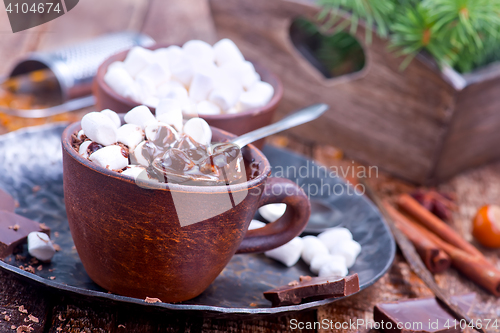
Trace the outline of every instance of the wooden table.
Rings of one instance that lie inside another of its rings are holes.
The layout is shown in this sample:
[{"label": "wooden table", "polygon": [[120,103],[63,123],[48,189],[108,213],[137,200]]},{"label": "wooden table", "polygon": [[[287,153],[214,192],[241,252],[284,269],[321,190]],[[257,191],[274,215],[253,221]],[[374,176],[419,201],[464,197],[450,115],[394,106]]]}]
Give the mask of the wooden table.
[{"label": "wooden table", "polygon": [[[39,319],[38,323],[30,322],[35,332],[206,332],[280,332],[291,331],[290,320],[295,319],[300,322],[313,322],[325,320],[342,323],[362,319],[369,323],[373,318],[373,306],[378,302],[425,296],[431,296],[431,292],[410,270],[398,252],[392,267],[387,274],[372,286],[352,297],[315,310],[276,317],[268,317],[257,320],[240,320],[187,317],[180,313],[168,315],[158,310],[147,310],[138,306],[117,304],[101,301],[88,301],[80,297],[33,287],[27,282],[0,271],[0,332],[15,332],[17,327],[27,324],[24,320],[28,315],[19,311],[21,304],[32,315]],[[167,2],[159,0],[129,0],[113,1],[83,0],[72,10],[72,15],[66,15],[44,25],[16,34],[11,33],[5,11],[0,10],[0,74],[5,74],[17,58],[29,51],[44,50],[80,40],[106,32],[128,29],[140,30],[149,34],[159,42],[180,43],[193,38],[199,38],[212,42],[217,40],[206,2],[202,0],[180,0]],[[495,164],[460,175],[439,188],[456,192],[460,209],[454,215],[454,226],[465,238],[470,239],[471,219],[479,206],[489,203],[500,204],[500,164]],[[464,278],[454,270],[435,275],[438,285],[454,294],[472,291],[477,293],[477,302],[470,313],[473,318],[496,319],[500,316],[500,301]],[[325,165],[349,165],[352,161],[339,158],[333,147],[317,146],[307,142],[300,142],[290,137],[275,137],[273,143],[285,146],[312,157]],[[380,195],[389,196],[410,190],[411,186],[380,173],[378,178],[370,180]],[[498,251],[480,249],[498,266]],[[336,331],[322,328],[314,331],[323,332]],[[359,331],[366,332],[371,330],[360,326]],[[99,20],[104,14],[107,19]],[[358,329],[348,329],[349,333]],[[491,328],[490,332],[500,331]]]}]

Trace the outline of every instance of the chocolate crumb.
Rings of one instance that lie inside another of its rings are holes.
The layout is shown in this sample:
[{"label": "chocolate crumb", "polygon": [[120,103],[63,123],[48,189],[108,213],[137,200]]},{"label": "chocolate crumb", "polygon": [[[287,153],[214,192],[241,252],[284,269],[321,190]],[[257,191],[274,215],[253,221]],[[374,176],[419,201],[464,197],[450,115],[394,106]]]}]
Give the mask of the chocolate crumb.
[{"label": "chocolate crumb", "polygon": [[16,333],[25,333],[32,332],[34,329],[31,327],[29,326],[23,325],[18,327]]},{"label": "chocolate crumb", "polygon": [[16,260],[21,261],[25,260],[26,258],[26,257],[19,254],[18,253],[15,257]]},{"label": "chocolate crumb", "polygon": [[24,306],[22,305],[18,307],[19,312],[26,314],[29,312],[24,308]]},{"label": "chocolate crumb", "polygon": [[21,264],[18,268],[24,271],[25,269]]},{"label": "chocolate crumb", "polygon": [[256,307],[257,305],[258,304],[251,302],[253,303],[250,303],[251,308],[252,307]]},{"label": "chocolate crumb", "polygon": [[9,322],[11,320],[10,316],[6,315],[5,314],[4,319],[5,321]]},{"label": "chocolate crumb", "polygon": [[148,303],[154,303],[163,302],[160,299],[156,298],[154,298],[146,297],[145,302]]},{"label": "chocolate crumb", "polygon": [[30,314],[29,316],[28,314],[28,319],[33,322],[35,323],[39,323],[39,319],[36,317]]},{"label": "chocolate crumb", "polygon": [[310,276],[300,276],[300,282],[309,281],[313,278]]},{"label": "chocolate crumb", "polygon": [[39,263],[38,258],[37,260],[34,256],[32,259],[31,257],[30,264],[35,265]]},{"label": "chocolate crumb", "polygon": [[16,225],[12,226],[9,226],[8,229],[13,229],[14,231],[18,231],[20,227],[17,223]]},{"label": "chocolate crumb", "polygon": [[43,269],[43,265],[39,265],[37,268],[38,271],[41,271]]},{"label": "chocolate crumb", "polygon": [[296,286],[300,283],[299,282],[295,280],[290,282],[289,281],[288,286]]},{"label": "chocolate crumb", "polygon": [[54,276],[50,276],[49,278],[50,280],[54,280],[57,278]]},{"label": "chocolate crumb", "polygon": [[48,231],[51,229],[44,223],[40,223],[39,226],[42,231]]},{"label": "chocolate crumb", "polygon": [[41,190],[41,187],[39,185],[35,185],[37,186],[32,187],[32,192],[35,193]]},{"label": "chocolate crumb", "polygon": [[56,252],[60,252],[61,251],[61,247],[57,244],[53,243],[53,246]]},{"label": "chocolate crumb", "polygon": [[33,266],[30,265],[25,268],[26,271],[34,274],[35,272],[35,270]]}]

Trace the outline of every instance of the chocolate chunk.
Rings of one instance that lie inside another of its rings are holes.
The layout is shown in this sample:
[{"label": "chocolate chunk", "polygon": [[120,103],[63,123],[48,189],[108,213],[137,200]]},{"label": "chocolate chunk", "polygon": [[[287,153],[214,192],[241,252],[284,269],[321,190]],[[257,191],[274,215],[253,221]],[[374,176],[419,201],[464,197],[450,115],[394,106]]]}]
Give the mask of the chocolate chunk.
[{"label": "chocolate chunk", "polygon": [[[460,324],[460,320],[457,320],[450,314],[433,298],[423,298],[400,301],[388,303],[381,303],[374,306],[374,321],[380,325],[380,330],[384,332],[389,332],[393,333],[402,332],[461,332]],[[468,312],[473,304],[475,297],[475,292],[463,295],[455,296],[451,297],[452,301],[456,303],[463,311]],[[462,327],[468,325],[462,322]]]},{"label": "chocolate chunk", "polygon": [[306,279],[296,284],[283,286],[264,292],[264,297],[272,302],[272,306],[278,306],[298,304],[304,301],[308,301],[317,300],[335,297],[340,297],[350,295],[359,291],[359,281],[357,273],[343,278],[341,277],[314,277],[310,279]]},{"label": "chocolate chunk", "polygon": [[[39,231],[48,233],[48,230],[42,228],[38,222],[34,221],[13,213],[4,211],[0,211],[0,260],[11,254],[16,246],[26,241],[28,234],[34,231]],[[13,226],[19,226],[19,228],[13,228]]]},{"label": "chocolate chunk", "polygon": [[0,210],[4,211],[13,212],[14,212],[16,205],[16,203],[12,196],[0,189]]}]

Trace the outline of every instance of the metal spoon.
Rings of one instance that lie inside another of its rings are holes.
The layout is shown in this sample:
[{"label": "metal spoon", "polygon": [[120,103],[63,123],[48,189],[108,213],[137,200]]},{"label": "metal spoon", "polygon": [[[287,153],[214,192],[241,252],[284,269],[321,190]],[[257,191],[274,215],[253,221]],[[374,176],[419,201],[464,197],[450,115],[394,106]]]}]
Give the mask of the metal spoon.
[{"label": "metal spoon", "polygon": [[[230,140],[229,142],[239,147],[240,149],[251,143],[266,137],[297,126],[311,121],[316,119],[324,113],[330,107],[325,104],[316,104],[300,110],[272,124],[255,130]],[[153,168],[160,173],[164,175],[166,179],[175,179],[175,183],[184,183],[190,180],[195,186],[195,182],[199,185],[215,185],[221,183],[220,179],[197,179],[189,175],[174,173],[165,170],[161,165],[160,159],[156,158],[152,164]],[[219,145],[227,145],[228,142],[212,145],[212,150]]]}]

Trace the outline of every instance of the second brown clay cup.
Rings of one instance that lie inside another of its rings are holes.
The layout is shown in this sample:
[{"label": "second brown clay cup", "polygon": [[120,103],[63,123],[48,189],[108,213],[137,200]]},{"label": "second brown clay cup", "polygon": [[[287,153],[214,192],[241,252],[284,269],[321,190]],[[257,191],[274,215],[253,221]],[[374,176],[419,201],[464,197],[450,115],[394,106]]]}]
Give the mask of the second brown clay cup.
[{"label": "second brown clay cup", "polygon": [[[65,200],[69,224],[76,248],[87,273],[94,282],[113,293],[139,298],[156,297],[165,302],[181,302],[198,296],[213,282],[235,253],[246,253],[261,252],[275,248],[291,240],[302,232],[310,216],[310,203],[304,192],[292,181],[281,178],[270,178],[270,165],[265,156],[253,145],[249,145],[242,150],[245,161],[251,161],[253,176],[245,183],[226,186],[186,186],[175,184],[165,184],[159,189],[147,189],[139,187],[132,178],[98,166],[80,156],[72,146],[72,135],[82,128],[79,123],[74,123],[65,130],[62,137]],[[246,231],[258,207],[272,203],[287,203],[287,210],[281,218],[260,229]],[[207,216],[200,222],[182,226],[177,212],[181,201],[184,216]],[[220,142],[233,138],[232,134],[213,128],[213,142]]]},{"label": "second brown clay cup", "polygon": [[[241,135],[270,124],[271,123],[275,112],[283,96],[283,87],[282,83],[277,76],[259,64],[254,62],[254,66],[262,81],[267,82],[273,86],[274,90],[274,96],[267,105],[253,109],[234,114],[206,115],[200,115],[200,117],[206,120],[209,125],[213,126],[237,135]],[[110,64],[116,61],[123,61],[126,57],[128,51],[124,51],[109,58],[100,65],[93,84],[93,93],[96,99],[96,106],[98,110],[109,109],[119,113],[126,113],[134,107],[141,104],[131,99],[122,96],[117,93],[104,82],[104,77]],[[261,148],[265,140],[258,140],[254,145]],[[167,47],[170,45],[155,45],[149,49],[157,49],[163,47]],[[150,108],[154,114],[155,108]]]}]

